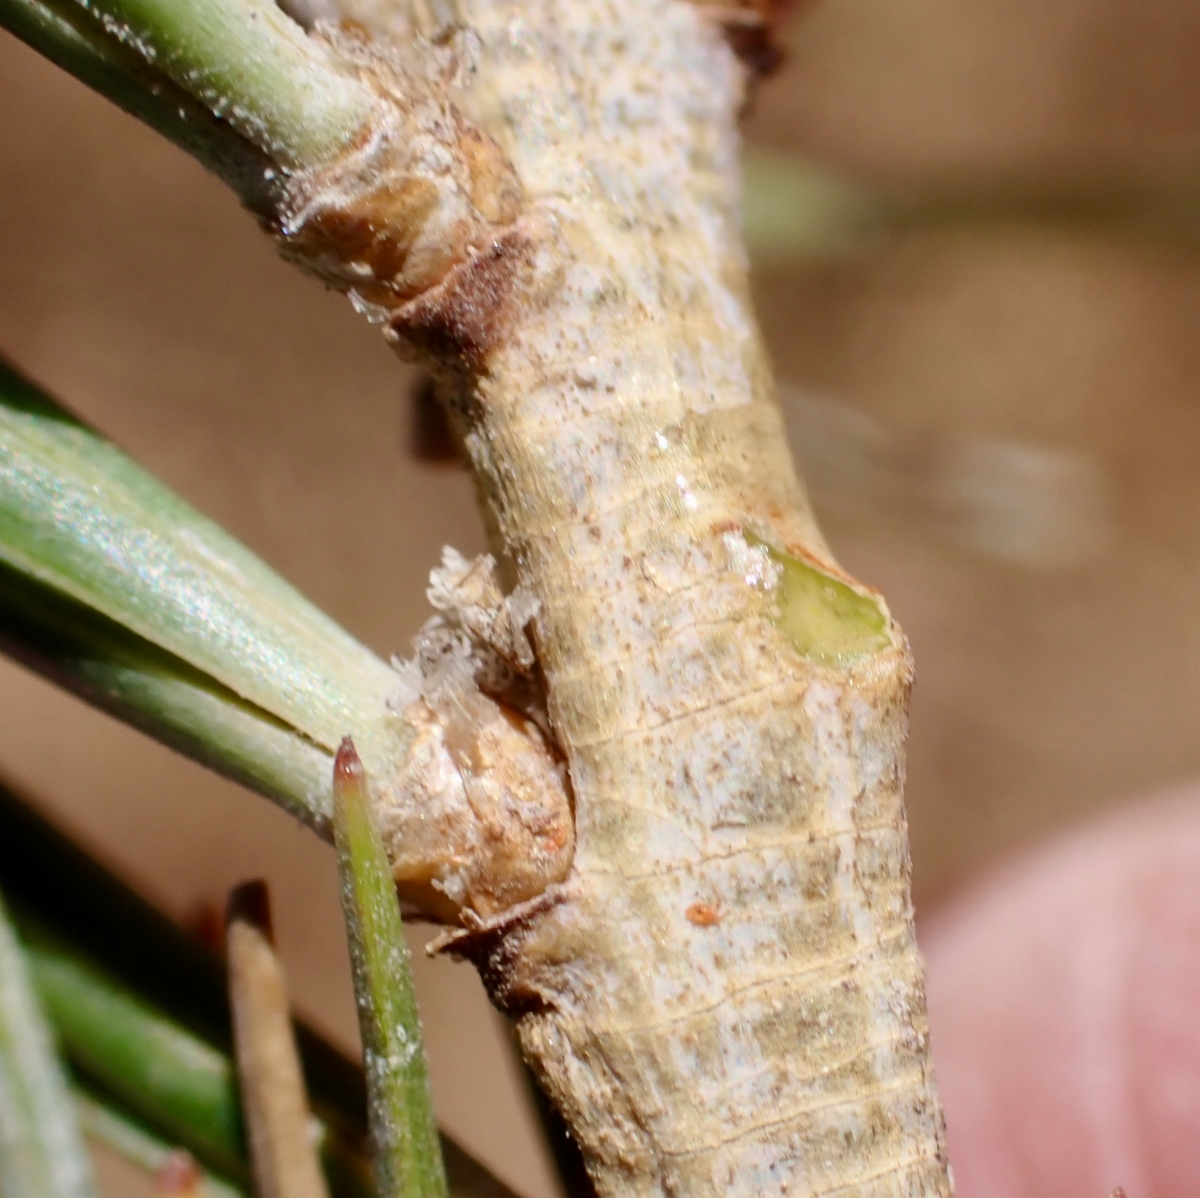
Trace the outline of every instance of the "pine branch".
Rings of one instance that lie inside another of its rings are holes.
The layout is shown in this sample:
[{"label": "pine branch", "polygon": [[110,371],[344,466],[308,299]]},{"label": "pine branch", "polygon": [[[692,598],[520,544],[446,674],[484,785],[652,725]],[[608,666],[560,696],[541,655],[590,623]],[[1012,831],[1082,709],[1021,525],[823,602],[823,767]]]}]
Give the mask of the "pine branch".
[{"label": "pine branch", "polygon": [[[293,171],[273,224],[287,254],[355,298],[400,350],[435,364],[446,378],[511,597],[487,570],[447,563],[434,593],[447,619],[426,641],[420,681],[404,713],[423,740],[418,765],[401,779],[376,770],[371,742],[360,744],[392,846],[423,841],[406,879],[458,903],[472,888],[453,947],[476,958],[494,999],[516,1016],[522,1048],[566,1117],[604,1198],[684,1193],[738,1198],[786,1188],[947,1196],[950,1186],[912,915],[902,789],[911,656],[881,597],[842,571],[816,527],[787,450],[770,371],[750,308],[738,216],[736,113],[744,107],[746,76],[730,45],[755,60],[767,24],[755,5],[716,6],[651,0],[628,12],[606,0],[464,0],[459,62],[420,42],[414,54],[385,54],[367,40],[330,39],[334,60],[375,97],[369,120],[323,164],[301,157],[292,99],[278,118],[229,52],[168,8],[103,0],[120,28],[148,38],[172,79],[212,107],[246,97],[236,128]],[[379,961],[401,945],[388,865],[369,830],[372,815],[361,768],[340,776],[338,836],[379,1127],[397,1129],[423,1108],[406,996],[381,989]],[[402,1154],[381,1134],[380,1156],[403,1191],[431,1186],[432,1133],[414,1128]],[[263,690],[235,688],[209,659],[192,663],[296,728],[299,713],[273,711]],[[474,127],[451,102],[458,86],[488,129]],[[539,836],[542,861],[508,897]],[[375,1020],[387,1009],[403,1022],[406,1040]],[[299,77],[279,53],[285,97]],[[328,750],[329,721],[318,717],[313,741]],[[237,650],[216,627],[221,656]]]}]

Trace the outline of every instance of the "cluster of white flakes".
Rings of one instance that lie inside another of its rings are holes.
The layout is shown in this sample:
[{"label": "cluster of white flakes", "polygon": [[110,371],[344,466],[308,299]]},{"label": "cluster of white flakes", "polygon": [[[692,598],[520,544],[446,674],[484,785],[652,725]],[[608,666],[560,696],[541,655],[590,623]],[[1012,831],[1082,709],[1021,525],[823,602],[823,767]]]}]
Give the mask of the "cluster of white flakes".
[{"label": "cluster of white flakes", "polygon": [[766,592],[773,591],[780,581],[782,567],[773,558],[764,544],[750,544],[741,531],[737,530],[724,533],[723,540],[730,557],[731,568],[745,580],[746,584]]},{"label": "cluster of white flakes", "polygon": [[537,895],[567,874],[574,852],[573,824],[565,769],[547,746],[540,692],[532,678],[534,651],[525,630],[538,611],[538,602],[522,588],[505,597],[500,588],[493,558],[485,554],[470,561],[449,546],[431,576],[427,595],[438,613],[415,636],[413,660],[393,659],[398,685],[387,702],[413,733],[400,769],[382,793],[378,816],[396,878],[412,900],[443,917],[468,910],[483,918]]},{"label": "cluster of white flakes", "polygon": [[540,603],[526,588],[518,586],[509,596],[502,595],[493,556],[485,554],[470,560],[451,546],[443,547],[442,564],[431,571],[427,597],[438,614],[428,620],[414,639],[414,659],[392,659],[400,681],[388,704],[394,710],[401,711],[422,697],[436,709],[477,689],[502,694],[517,676],[531,673],[535,654],[526,629],[539,612]]},{"label": "cluster of white flakes", "polygon": [[467,899],[467,878],[463,869],[454,867],[449,864],[444,864],[441,869],[440,875],[432,879],[430,884],[436,890],[442,893],[454,904],[459,907],[465,906]]}]

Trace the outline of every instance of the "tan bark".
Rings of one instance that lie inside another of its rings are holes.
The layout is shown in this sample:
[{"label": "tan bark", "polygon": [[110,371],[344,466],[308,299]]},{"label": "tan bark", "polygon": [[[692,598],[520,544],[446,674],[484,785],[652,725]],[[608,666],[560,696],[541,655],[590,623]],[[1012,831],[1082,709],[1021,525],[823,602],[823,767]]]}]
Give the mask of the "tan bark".
[{"label": "tan bark", "polygon": [[[881,597],[844,576],[818,532],[790,460],[770,371],[750,307],[739,230],[737,115],[745,103],[746,71],[730,43],[762,49],[760,16],[753,7],[705,8],[674,0],[465,0],[457,33],[367,68],[393,98],[369,151],[297,186],[296,219],[282,231],[289,250],[358,295],[402,352],[435,364],[473,466],[504,586],[530,601],[516,618],[500,598],[472,601],[455,579],[442,589],[443,620],[400,706],[421,747],[398,778],[375,779],[401,883],[464,927],[445,942],[477,963],[495,1001],[515,1017],[524,1052],[571,1125],[602,1195],[949,1195],[940,1108],[929,1064],[923,978],[913,932],[902,794],[910,654]],[[516,660],[527,627],[534,661]]]}]

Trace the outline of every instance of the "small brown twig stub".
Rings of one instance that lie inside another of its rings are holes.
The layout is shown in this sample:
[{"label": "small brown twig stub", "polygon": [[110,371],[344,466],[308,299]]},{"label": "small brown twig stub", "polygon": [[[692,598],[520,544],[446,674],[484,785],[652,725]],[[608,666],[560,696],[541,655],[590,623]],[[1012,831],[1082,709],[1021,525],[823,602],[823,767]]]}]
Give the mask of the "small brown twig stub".
[{"label": "small brown twig stub", "polygon": [[311,1132],[312,1126],[292,1027],[283,972],[273,941],[268,892],[264,881],[251,881],[230,892],[226,923],[228,974],[238,1071],[256,1191],[263,1198],[328,1198],[328,1191],[319,1164]]}]

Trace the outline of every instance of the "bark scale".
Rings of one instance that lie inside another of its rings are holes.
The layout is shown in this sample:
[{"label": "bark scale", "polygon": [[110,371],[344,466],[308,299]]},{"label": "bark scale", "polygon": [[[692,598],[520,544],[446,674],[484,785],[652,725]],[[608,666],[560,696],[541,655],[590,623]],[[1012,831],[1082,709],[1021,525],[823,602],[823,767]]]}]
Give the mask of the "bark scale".
[{"label": "bark scale", "polygon": [[[386,332],[403,352],[436,364],[474,470],[502,581],[525,595],[535,664],[525,681],[543,704],[539,729],[514,718],[510,730],[562,769],[546,787],[546,810],[574,810],[574,855],[552,835],[547,870],[513,892],[495,877],[485,903],[444,872],[427,896],[442,915],[457,902],[464,925],[450,947],[476,961],[495,1001],[514,1016],[525,1053],[576,1135],[603,1196],[949,1195],[942,1118],[929,1061],[922,971],[913,932],[903,788],[910,652],[880,597],[843,574],[820,535],[791,462],[768,364],[751,309],[739,227],[737,116],[745,101],[746,73],[726,33],[755,26],[755,11],[652,0],[465,0],[450,53],[445,94],[407,123],[435,149],[471,146],[452,203],[392,170],[386,194],[355,200],[363,221],[335,220],[313,180],[295,211],[323,216],[281,231],[293,252],[387,312]],[[454,810],[493,801],[519,826],[536,768],[505,789],[502,751],[482,766],[460,730],[429,740],[448,705],[435,692],[405,710],[443,776],[493,770],[484,801],[466,796]],[[385,823],[401,847],[421,818],[418,784],[378,782]],[[435,154],[409,146],[403,171],[453,174]],[[436,848],[404,876],[424,886],[437,870]],[[426,65],[418,95],[438,91]],[[385,261],[400,284],[371,275]],[[332,207],[347,207],[342,177]]]}]

